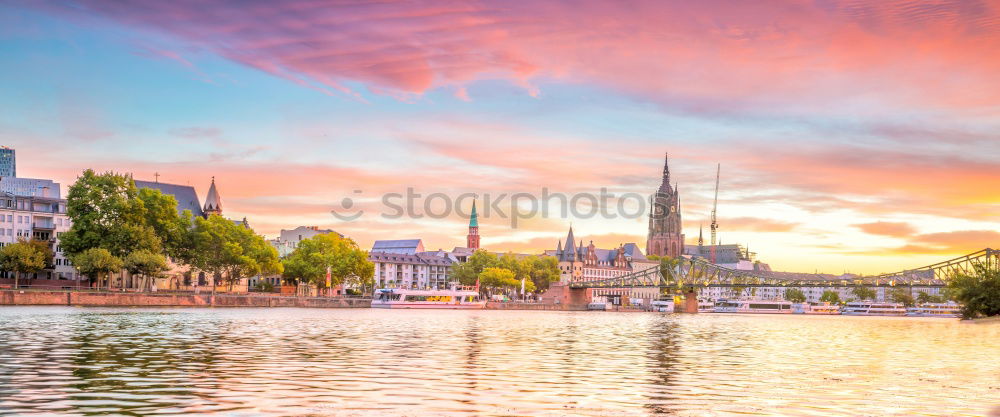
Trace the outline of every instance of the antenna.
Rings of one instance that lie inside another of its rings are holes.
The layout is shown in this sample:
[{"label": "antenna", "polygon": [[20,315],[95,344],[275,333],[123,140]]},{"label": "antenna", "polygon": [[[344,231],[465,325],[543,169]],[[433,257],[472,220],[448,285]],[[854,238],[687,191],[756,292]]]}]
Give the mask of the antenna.
[{"label": "antenna", "polygon": [[717,208],[719,184],[721,169],[721,164],[718,164],[717,169],[717,174],[714,200],[711,215],[711,222],[710,226],[711,236],[710,257],[713,264],[716,262],[716,241],[718,225],[717,220]]}]

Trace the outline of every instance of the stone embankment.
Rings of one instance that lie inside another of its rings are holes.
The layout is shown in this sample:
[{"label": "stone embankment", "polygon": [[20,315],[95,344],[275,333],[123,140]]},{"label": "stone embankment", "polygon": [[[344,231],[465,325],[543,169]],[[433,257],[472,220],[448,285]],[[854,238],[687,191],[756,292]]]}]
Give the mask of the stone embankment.
[{"label": "stone embankment", "polygon": [[4,290],[0,292],[0,305],[52,305],[106,307],[299,307],[322,308],[370,308],[371,300],[367,298],[327,297],[295,297],[261,294],[212,294],[143,293],[72,291]]}]

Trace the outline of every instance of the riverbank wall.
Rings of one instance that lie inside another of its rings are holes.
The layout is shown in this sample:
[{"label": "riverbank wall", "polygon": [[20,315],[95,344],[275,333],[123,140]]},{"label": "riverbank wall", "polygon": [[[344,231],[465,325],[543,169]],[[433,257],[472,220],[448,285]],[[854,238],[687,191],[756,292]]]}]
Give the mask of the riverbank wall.
[{"label": "riverbank wall", "polygon": [[[570,310],[564,305],[549,303],[531,303],[509,302],[488,302],[486,305],[486,309],[491,310],[518,310],[561,311]],[[581,309],[585,310],[586,308]]]},{"label": "riverbank wall", "polygon": [[367,298],[323,297],[296,297],[262,294],[171,294],[74,291],[1,290],[0,295],[0,306],[54,305],[100,307],[296,307],[319,308],[370,308],[371,300]]}]

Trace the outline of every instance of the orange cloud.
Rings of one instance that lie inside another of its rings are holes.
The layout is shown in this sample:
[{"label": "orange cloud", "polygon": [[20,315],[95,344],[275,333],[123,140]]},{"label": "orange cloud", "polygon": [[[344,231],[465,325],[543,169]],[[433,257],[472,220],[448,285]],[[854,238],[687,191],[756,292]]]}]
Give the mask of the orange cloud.
[{"label": "orange cloud", "polygon": [[916,232],[916,228],[907,223],[899,222],[883,222],[879,221],[874,223],[857,224],[853,225],[868,234],[879,235],[893,237],[908,237],[914,235]]}]

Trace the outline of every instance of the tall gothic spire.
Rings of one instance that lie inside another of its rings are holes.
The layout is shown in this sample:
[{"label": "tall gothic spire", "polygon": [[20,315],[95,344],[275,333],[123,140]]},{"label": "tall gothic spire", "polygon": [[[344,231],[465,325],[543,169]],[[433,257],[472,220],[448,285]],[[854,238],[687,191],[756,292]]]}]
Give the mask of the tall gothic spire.
[{"label": "tall gothic spire", "polygon": [[467,247],[471,249],[480,249],[480,237],[478,231],[478,217],[476,207],[476,203],[474,199],[470,216],[470,220],[468,229],[467,242]]},{"label": "tall gothic spire", "polygon": [[664,162],[663,175],[662,179],[661,184],[657,192],[664,194],[669,194],[672,192],[670,183],[669,160],[669,154],[665,152],[665,158]]},{"label": "tall gothic spire", "polygon": [[704,241],[703,238],[703,227],[701,224],[699,227],[699,232],[698,245],[699,247],[703,246]]},{"label": "tall gothic spire", "polygon": [[213,214],[220,215],[222,214],[222,210],[221,199],[215,185],[215,179],[213,175],[210,188],[207,195],[203,210],[206,216]]}]

